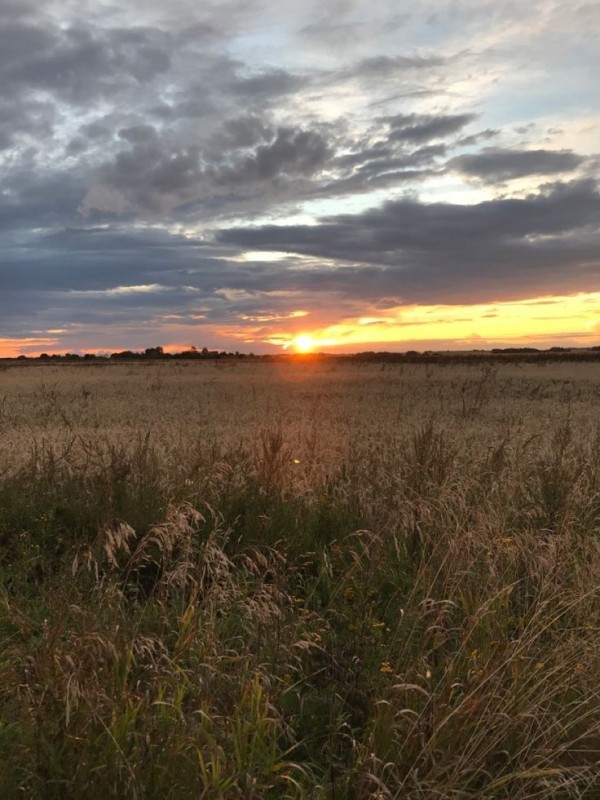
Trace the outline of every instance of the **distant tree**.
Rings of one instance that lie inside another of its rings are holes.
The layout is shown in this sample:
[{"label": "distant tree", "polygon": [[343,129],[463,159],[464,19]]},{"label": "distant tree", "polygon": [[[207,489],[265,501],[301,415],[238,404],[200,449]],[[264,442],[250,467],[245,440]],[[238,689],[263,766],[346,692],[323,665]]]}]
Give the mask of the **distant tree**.
[{"label": "distant tree", "polygon": [[165,354],[162,346],[155,346],[157,347],[146,348],[144,352],[144,357],[149,359],[158,358],[162,358]]}]

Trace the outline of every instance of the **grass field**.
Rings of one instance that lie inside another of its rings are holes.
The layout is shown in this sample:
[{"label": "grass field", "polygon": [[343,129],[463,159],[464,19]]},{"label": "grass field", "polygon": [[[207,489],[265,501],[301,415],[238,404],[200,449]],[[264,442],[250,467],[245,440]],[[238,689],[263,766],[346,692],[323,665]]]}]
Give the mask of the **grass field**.
[{"label": "grass field", "polygon": [[599,798],[600,783],[600,364],[470,366],[183,363],[4,367],[0,379],[0,798],[215,798],[412,799]]}]

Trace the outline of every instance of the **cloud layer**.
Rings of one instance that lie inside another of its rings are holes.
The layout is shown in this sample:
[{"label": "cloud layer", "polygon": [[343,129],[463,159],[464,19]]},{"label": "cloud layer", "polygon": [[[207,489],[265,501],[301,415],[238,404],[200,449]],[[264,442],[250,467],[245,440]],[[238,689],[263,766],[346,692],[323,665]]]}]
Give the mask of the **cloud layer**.
[{"label": "cloud layer", "polygon": [[539,0],[517,10],[466,0],[450,15],[448,4],[430,0],[417,10],[401,15],[391,0],[373,6],[361,0],[280,4],[250,0],[197,4],[183,0],[117,9],[108,4],[49,0],[31,4],[0,1],[0,341],[25,348],[98,349],[176,343],[262,350],[306,327],[321,328],[404,304],[466,304],[592,291],[600,285],[600,220],[598,134],[600,119],[593,82],[600,16],[589,3],[575,3],[569,12]]}]

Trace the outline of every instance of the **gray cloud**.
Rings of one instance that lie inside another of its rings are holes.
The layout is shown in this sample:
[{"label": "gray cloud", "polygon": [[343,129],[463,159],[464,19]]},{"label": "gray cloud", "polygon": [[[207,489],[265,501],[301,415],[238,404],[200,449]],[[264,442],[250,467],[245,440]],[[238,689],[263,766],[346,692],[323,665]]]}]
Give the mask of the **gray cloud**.
[{"label": "gray cloud", "polygon": [[[118,136],[131,144],[130,149],[119,151],[113,161],[104,164],[97,173],[97,185],[116,191],[130,206],[155,212],[177,208],[186,203],[214,198],[234,189],[243,195],[247,184],[259,184],[302,177],[310,178],[322,168],[333,152],[324,137],[318,132],[296,128],[279,128],[273,132],[257,118],[235,119],[225,124],[225,141],[229,147],[272,136],[270,141],[257,145],[247,153],[249,147],[243,147],[231,153],[225,150],[219,163],[214,163],[218,156],[214,146],[206,153],[197,145],[181,146],[161,137],[153,127],[145,125],[122,129]],[[104,206],[92,197],[88,197],[87,207],[111,210],[110,206]],[[213,156],[212,161],[207,161],[208,154]]]},{"label": "gray cloud", "polygon": [[459,132],[470,123],[476,119],[477,115],[470,113],[463,114],[439,115],[400,114],[388,119],[392,131],[389,136],[390,140],[415,144],[427,142],[433,140],[445,138]]},{"label": "gray cloud", "polygon": [[435,67],[440,67],[447,63],[446,57],[432,55],[426,56],[385,56],[381,55],[363,59],[349,71],[349,75],[360,77],[370,80],[397,76],[403,73],[422,70],[430,70]]},{"label": "gray cloud", "polygon": [[88,104],[93,96],[109,96],[123,91],[124,87],[149,82],[158,74],[166,72],[170,65],[168,42],[163,35],[145,29],[103,30],[72,26],[65,29],[22,22],[5,22],[0,28],[0,48],[2,52],[0,75],[2,92],[14,94],[29,90],[51,91],[58,97],[75,104]]},{"label": "gray cloud", "polygon": [[[592,181],[550,185],[541,192],[519,200],[500,199],[471,206],[441,203],[427,205],[405,198],[365,212],[323,218],[318,225],[264,226],[251,229],[232,228],[215,233],[214,243],[150,229],[136,231],[127,227],[71,229],[36,237],[27,244],[5,244],[0,305],[3,330],[15,336],[31,327],[33,319],[43,320],[48,328],[91,322],[103,326],[142,325],[140,336],[174,314],[180,325],[259,325],[255,318],[286,314],[292,308],[308,308],[323,321],[364,313],[365,305],[382,309],[404,303],[462,303],[519,298],[554,292],[596,290],[600,276],[600,195]],[[241,261],[232,259],[246,249],[287,251],[286,259],[278,261]]]},{"label": "gray cloud", "polygon": [[255,100],[266,99],[274,101],[283,95],[294,93],[305,84],[307,80],[281,69],[274,69],[254,74],[237,76],[229,85],[234,94],[246,97],[250,97]]},{"label": "gray cloud", "polygon": [[505,181],[525,177],[531,175],[552,175],[575,170],[584,162],[584,158],[570,151],[530,150],[515,150],[487,149],[482,152],[464,155],[454,158],[450,163],[450,167],[467,176],[480,179],[487,182]]},{"label": "gray cloud", "polygon": [[217,149],[240,149],[251,148],[273,138],[274,130],[262,118],[254,114],[248,114],[243,116],[228,120],[224,123],[223,127],[215,137],[214,142]]},{"label": "gray cloud", "polygon": [[[223,231],[216,236],[220,243],[258,250],[276,250],[354,264],[370,264],[381,270],[373,272],[377,292],[384,281],[388,292],[404,297],[408,301],[435,302],[483,299],[487,296],[519,296],[523,292],[535,292],[548,285],[593,288],[600,278],[600,198],[595,182],[583,181],[570,184],[556,184],[524,199],[500,199],[469,206],[440,203],[427,205],[410,199],[391,202],[358,215],[341,215],[324,219],[315,226],[270,226]],[[350,274],[343,270],[337,279],[351,281]]]},{"label": "gray cloud", "polygon": [[310,176],[319,170],[334,152],[320,133],[314,131],[289,128],[279,128],[273,141],[258,146],[252,154],[230,168],[225,168],[216,175],[216,182],[227,184],[243,182],[271,180],[279,175],[294,176]]},{"label": "gray cloud", "polygon": [[16,100],[12,98],[5,99],[0,97],[0,150],[8,149],[18,143],[24,135],[31,141],[51,136],[53,132],[56,114],[54,105],[50,102],[31,98],[24,98]]},{"label": "gray cloud", "polygon": [[[529,176],[531,185],[576,170],[577,176],[597,176],[589,98],[597,47],[589,31],[596,16],[578,2],[571,15],[555,7],[538,27],[524,24],[541,16],[542,3],[502,10],[468,0],[451,12],[434,1],[399,17],[395,2],[291,0],[286,5],[267,0],[148,1],[144,6],[112,5],[85,0],[0,1],[0,336],[94,321],[99,327],[160,328],[162,317],[230,324],[246,315],[248,324],[304,306],[334,320],[365,302],[384,308],[390,301],[447,302],[598,288],[598,188],[588,180],[537,187],[528,196],[491,200],[493,184]],[[288,253],[277,261],[248,261],[247,249]],[[417,191],[428,197],[465,197],[465,204],[419,201]],[[276,226],[272,221],[299,217],[313,224]],[[398,199],[407,186],[415,197]]]}]

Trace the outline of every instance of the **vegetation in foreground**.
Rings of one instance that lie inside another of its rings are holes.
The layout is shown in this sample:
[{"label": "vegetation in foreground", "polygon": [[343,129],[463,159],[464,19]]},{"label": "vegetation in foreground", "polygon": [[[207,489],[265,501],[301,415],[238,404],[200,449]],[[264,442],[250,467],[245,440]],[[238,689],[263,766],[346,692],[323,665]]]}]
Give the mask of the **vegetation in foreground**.
[{"label": "vegetation in foreground", "polygon": [[594,798],[600,795],[600,432],[595,418],[600,389],[596,366],[475,368],[263,366],[220,370],[196,364],[102,368],[43,367],[2,372],[0,470],[0,795],[7,798],[357,798]]}]

